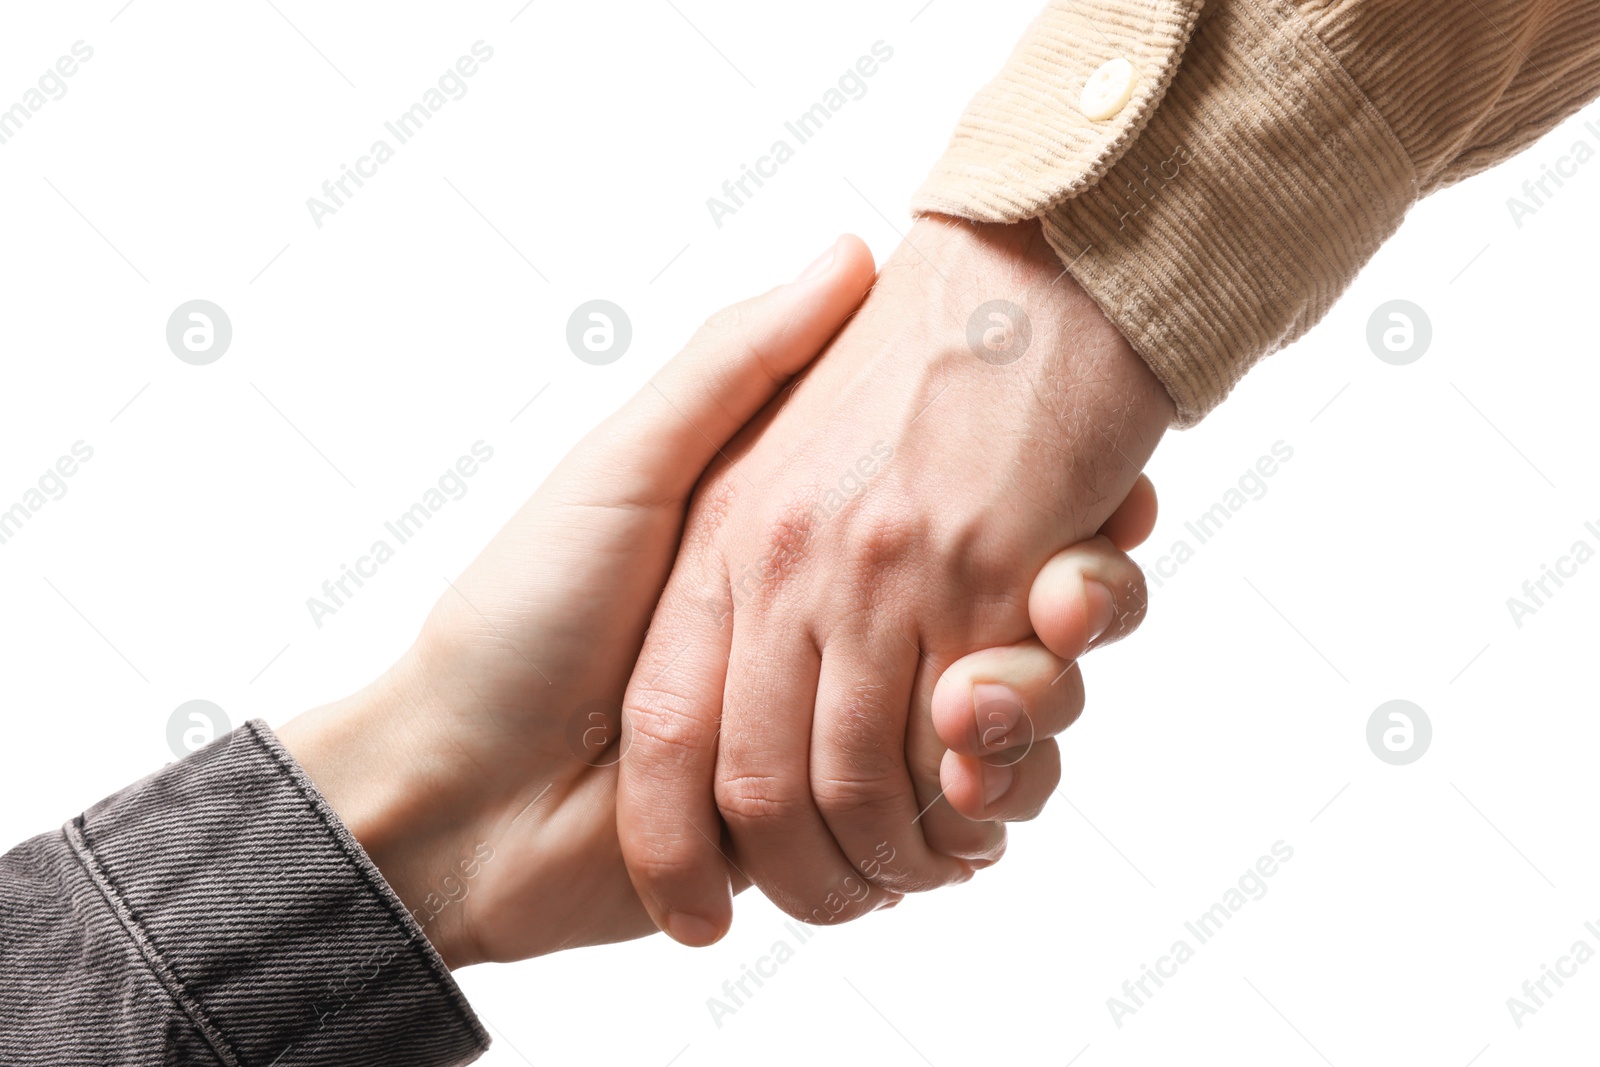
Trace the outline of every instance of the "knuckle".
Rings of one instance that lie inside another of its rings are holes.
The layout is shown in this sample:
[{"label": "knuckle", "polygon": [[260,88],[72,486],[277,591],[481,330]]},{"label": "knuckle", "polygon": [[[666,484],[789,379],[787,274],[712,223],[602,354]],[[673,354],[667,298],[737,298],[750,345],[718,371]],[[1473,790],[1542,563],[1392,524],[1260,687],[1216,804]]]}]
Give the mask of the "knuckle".
[{"label": "knuckle", "polygon": [[837,695],[827,717],[832,724],[825,742],[825,758],[813,764],[811,788],[819,808],[826,813],[847,821],[865,818],[892,818],[903,807],[911,790],[902,750],[895,733],[900,718],[889,709],[884,698],[888,688],[880,683],[861,681]]},{"label": "knuckle", "polygon": [[881,683],[862,679],[845,691],[836,694],[827,715],[831,723],[830,753],[840,758],[851,772],[860,777],[873,779],[886,778],[902,771],[904,761],[899,743],[903,708],[890,708],[886,700],[887,686]]},{"label": "knuckle", "polygon": [[854,824],[876,825],[892,819],[901,811],[901,800],[909,785],[902,774],[848,774],[815,774],[811,782],[813,795],[820,810],[827,816]]},{"label": "knuckle", "polygon": [[978,597],[1011,596],[1015,592],[1021,579],[1019,561],[1026,559],[1028,554],[1001,532],[1004,523],[971,523],[945,537],[941,550],[942,558],[950,560],[958,585]]},{"label": "knuckle", "polygon": [[741,607],[751,603],[770,603],[782,588],[797,577],[803,567],[817,525],[812,502],[795,500],[779,506],[770,518],[766,518],[754,543],[758,554],[739,565],[731,565],[729,579],[735,604]]},{"label": "knuckle", "polygon": [[684,696],[659,687],[642,687],[629,692],[623,706],[623,717],[626,728],[624,742],[631,751],[636,745],[652,751],[652,755],[685,760],[705,748],[705,729],[695,714],[693,702]]},{"label": "knuckle", "polygon": [[1016,594],[1019,584],[1025,582],[1018,564],[1019,555],[1002,553],[987,549],[977,549],[965,558],[962,563],[966,587],[978,598],[1001,598],[1007,603],[1025,603],[1024,599]]},{"label": "knuckle", "polygon": [[710,314],[695,335],[695,340],[719,340],[731,334],[737,336],[741,328],[748,320],[752,309],[751,306],[757,298],[751,298],[722,308]]},{"label": "knuckle", "polygon": [[704,866],[704,862],[692,847],[687,847],[677,835],[654,835],[641,842],[635,840],[627,850],[627,864],[631,875],[643,883],[653,886],[674,886],[690,882]]},{"label": "knuckle", "polygon": [[857,566],[868,571],[882,571],[904,562],[914,555],[921,540],[920,522],[883,506],[862,508],[851,522],[849,552]]},{"label": "knuckle", "polygon": [[714,788],[715,802],[728,824],[748,828],[774,827],[793,820],[801,815],[802,803],[778,776],[757,774],[735,774],[717,777]]},{"label": "knuckle", "polygon": [[767,524],[762,536],[766,574],[769,580],[781,581],[793,575],[798,569],[816,529],[815,506],[809,501],[793,500],[779,506]]}]

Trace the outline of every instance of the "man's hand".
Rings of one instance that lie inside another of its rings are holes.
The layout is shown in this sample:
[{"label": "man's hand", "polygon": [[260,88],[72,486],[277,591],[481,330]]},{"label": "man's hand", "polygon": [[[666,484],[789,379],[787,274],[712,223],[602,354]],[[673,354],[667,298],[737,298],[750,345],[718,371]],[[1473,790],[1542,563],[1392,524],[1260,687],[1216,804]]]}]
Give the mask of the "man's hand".
[{"label": "man's hand", "polygon": [[[1054,552],[1095,532],[1122,502],[1174,414],[1168,395],[1130,347],[1066,273],[1034,224],[993,227],[924,219],[883,269],[875,290],[826,355],[731,442],[698,487],[679,554],[623,703],[627,737],[617,806],[624,858],[650,916],[680,942],[705,945],[721,936],[731,919],[730,885],[719,851],[792,916],[811,920],[842,883],[860,875],[896,894],[968,878],[1003,850],[1004,825],[964,819],[940,793],[944,751],[929,709],[941,670],[971,652],[1030,639],[1029,586]],[[1012,768],[1013,795],[981,796],[990,787],[952,767],[964,808],[993,820],[1032,815],[1057,770],[1023,772],[1028,756]],[[1102,626],[1111,622],[1125,589],[1095,594]],[[825,915],[844,922],[879,902],[864,900]],[[1046,734],[1067,725],[1057,716],[1029,725]]]},{"label": "man's hand", "polygon": [[[565,948],[643,936],[656,929],[637,898],[621,859],[613,804],[621,699],[654,605],[669,573],[691,490],[706,464],[794,373],[816,356],[860,302],[874,277],[870,252],[858,242],[843,246],[825,271],[727,309],[622,409],[585,437],[462,575],[443,592],[414,646],[382,678],[350,698],[308,712],[282,727],[279,736],[355,835],[449,966],[513,960]],[[863,887],[860,897],[881,904],[884,891]],[[713,852],[709,860],[726,884],[726,863]]]}]

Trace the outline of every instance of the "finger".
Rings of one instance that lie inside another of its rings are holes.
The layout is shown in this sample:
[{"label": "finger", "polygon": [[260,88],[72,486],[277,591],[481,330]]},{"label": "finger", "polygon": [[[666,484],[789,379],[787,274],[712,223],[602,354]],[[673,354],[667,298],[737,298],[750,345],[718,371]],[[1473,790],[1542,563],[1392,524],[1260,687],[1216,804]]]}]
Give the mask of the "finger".
[{"label": "finger", "polygon": [[720,599],[711,598],[718,585],[681,560],[669,579],[622,703],[624,730],[616,809],[623,856],[635,889],[657,926],[682,943],[698,947],[716,942],[728,929],[732,910],[727,858],[721,848],[722,826],[712,795],[717,733],[732,632],[732,606],[725,579],[720,584]]},{"label": "finger", "polygon": [[1153,531],[1157,518],[1158,504],[1154,486],[1148,476],[1141,473],[1124,501],[1102,526],[1098,532],[1109,539],[1118,550],[1127,552],[1143,543]]},{"label": "finger", "polygon": [[777,638],[766,632],[766,613],[758,610],[735,616],[733,647],[723,701],[723,728],[719,738],[715,793],[718,807],[736,853],[739,869],[787,915],[816,924],[844,923],[886,903],[890,895],[870,884],[837,844],[811,793],[807,753],[813,748],[812,722],[822,658],[808,634],[798,627],[779,625]]},{"label": "finger", "polygon": [[1000,822],[1034,818],[1059,776],[1059,753],[1054,738],[1079,718],[1084,705],[1083,677],[1076,663],[1058,658],[1035,639],[1013,645],[976,652],[957,661],[941,675],[932,702],[932,719],[948,749],[940,763],[940,785],[952,811],[965,819],[981,822]]},{"label": "finger", "polygon": [[1035,742],[1062,733],[1080,716],[1085,702],[1082,674],[1074,662],[1061,659],[1035,639],[1018,644],[982,650],[956,661],[939,677],[931,703],[932,721],[942,743],[957,754],[998,763],[1017,762]]},{"label": "finger", "polygon": [[946,752],[941,769],[941,780],[952,809],[973,820],[996,822],[1025,821],[1038,816],[1060,781],[1060,755],[1058,742],[1047,738],[1031,746],[1025,757],[1013,762],[1006,762],[1006,756],[976,759],[953,752]]},{"label": "finger", "polygon": [[914,691],[911,717],[907,725],[905,745],[908,767],[917,790],[920,815],[917,825],[928,848],[937,853],[965,861],[974,868],[986,866],[998,860],[1004,851],[1006,843],[1005,827],[1000,823],[971,820],[954,809],[944,791],[941,779],[941,767],[946,747],[936,731],[931,714],[932,699],[938,682],[954,659],[931,652],[922,652]]},{"label": "finger", "polygon": [[1144,574],[1136,564],[1102,535],[1068,548],[1052,557],[1036,576],[1029,595],[1029,617],[1035,634],[1050,651],[1065,661],[1075,660],[1088,649],[1101,646],[1131,634],[1143,620],[1147,607],[1147,589]]},{"label": "finger", "polygon": [[[709,944],[722,936],[732,918],[726,859],[721,848],[722,827],[713,800],[716,742],[732,632],[732,606],[725,574],[714,577],[680,560],[667,584],[624,699],[625,749],[621,758],[617,809],[619,833],[630,876],[654,922],[676,939],[690,945]],[[682,503],[710,459],[774,394],[788,378],[816,356],[859,303],[874,277],[871,256],[859,239],[845,237],[797,281],[712,318],[677,359],[569,459],[551,480],[558,498],[657,505]]]},{"label": "finger", "polygon": [[901,893],[926,891],[971,877],[971,866],[929,848],[918,825],[922,809],[906,757],[906,724],[918,663],[916,650],[889,618],[869,619],[869,632],[833,632],[824,650],[811,743],[811,792],[839,849],[872,884]]},{"label": "finger", "polygon": [[652,503],[685,499],[703,470],[735,434],[798,372],[818,355],[858,307],[876,277],[871,252],[859,238],[845,234],[800,279],[718,312],[624,407],[593,431],[551,478],[561,487],[605,500]]},{"label": "finger", "polygon": [[1075,722],[1084,707],[1083,678],[1075,660],[1088,646],[1130,633],[1144,616],[1145,594],[1142,571],[1102,536],[1058,552],[1041,570],[1029,592],[1030,619],[1042,639],[976,652],[951,664],[938,680],[930,705],[930,716],[941,740],[950,750],[940,764],[940,784],[950,809],[972,820],[1031,818],[1050,791],[1037,784],[1053,776],[1033,763],[1035,749],[1054,749],[1043,744]]}]

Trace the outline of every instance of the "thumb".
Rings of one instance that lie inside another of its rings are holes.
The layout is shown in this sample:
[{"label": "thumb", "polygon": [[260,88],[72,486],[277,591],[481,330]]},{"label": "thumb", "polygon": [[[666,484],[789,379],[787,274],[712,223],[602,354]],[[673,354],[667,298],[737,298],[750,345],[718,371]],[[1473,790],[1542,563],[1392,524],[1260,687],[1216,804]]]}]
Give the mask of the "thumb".
[{"label": "thumb", "polygon": [[787,382],[819,354],[858,307],[876,278],[872,253],[859,238],[845,234],[795,281],[713,314],[679,354],[666,364],[627,404],[588,435],[553,476],[586,498],[649,505],[685,500],[705,468],[723,447]]}]

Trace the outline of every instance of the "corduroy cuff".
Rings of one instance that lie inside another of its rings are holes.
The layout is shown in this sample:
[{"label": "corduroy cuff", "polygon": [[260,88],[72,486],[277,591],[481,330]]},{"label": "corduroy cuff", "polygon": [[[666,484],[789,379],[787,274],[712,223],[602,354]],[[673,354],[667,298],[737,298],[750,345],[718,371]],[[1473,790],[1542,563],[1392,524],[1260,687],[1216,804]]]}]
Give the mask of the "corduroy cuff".
[{"label": "corduroy cuff", "polygon": [[[1163,0],[1153,10],[1166,13],[1145,31],[1166,50],[1157,53],[1101,26],[1068,36],[1065,27],[1152,5],[1094,0],[1073,6],[1055,5],[1036,23],[1003,74],[970,107],[948,152],[912,203],[915,210],[996,222],[1037,217],[1061,259],[1162,381],[1177,405],[1180,424],[1191,425],[1216,406],[1254,363],[1296,339],[1324,316],[1361,267],[1398,226],[1419,194],[1413,165],[1385,121],[1293,6],[1281,0],[1228,0],[1208,6],[1187,46],[1166,29],[1199,5]],[[1080,86],[1099,64],[1123,56],[1133,59],[1140,76],[1133,100],[1112,120],[1092,124],[1059,90],[1052,96],[1031,85]],[[1103,153],[1086,154],[1058,137],[1041,163],[989,150],[993,145],[1029,135],[1031,119],[1047,112],[1072,125],[1120,131]],[[983,173],[985,151],[1005,166]]]}]

